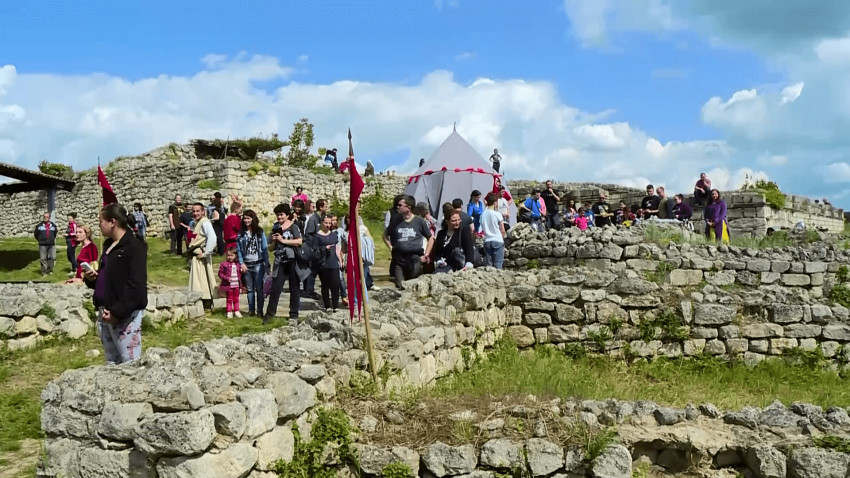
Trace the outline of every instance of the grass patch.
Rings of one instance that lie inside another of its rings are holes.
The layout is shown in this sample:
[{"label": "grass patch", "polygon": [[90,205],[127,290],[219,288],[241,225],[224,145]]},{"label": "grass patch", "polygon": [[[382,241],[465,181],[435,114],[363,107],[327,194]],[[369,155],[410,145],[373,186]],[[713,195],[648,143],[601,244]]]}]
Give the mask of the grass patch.
[{"label": "grass patch", "polygon": [[[693,245],[717,245],[717,243],[700,234],[693,234],[686,238],[679,229],[650,224],[646,226],[644,234],[646,242],[653,242],[666,247],[669,243],[682,244],[687,243]],[[745,237],[731,238],[729,245],[742,248],[769,249],[787,247],[796,245],[793,241],[789,239],[785,231],[778,231],[770,236],[763,236],[755,238],[749,237]],[[807,239],[811,242],[817,241],[816,232],[813,236],[806,235]]]},{"label": "grass patch", "polygon": [[198,188],[206,190],[215,190],[220,189],[221,185],[219,179],[205,179],[198,182]]},{"label": "grass patch", "polygon": [[[41,438],[40,421],[40,394],[46,384],[68,370],[103,364],[102,345],[93,333],[78,340],[54,339],[45,342],[33,349],[8,353],[0,352],[0,451],[13,451],[20,446],[20,440],[31,438]],[[158,347],[174,348],[178,346],[225,336],[234,337],[247,334],[258,333],[280,327],[286,323],[283,319],[277,319],[264,327],[259,319],[244,319],[238,320],[226,319],[223,313],[216,312],[204,320],[182,321],[170,327],[161,326],[157,329],[146,328],[143,332],[143,348]],[[86,357],[85,353],[93,348],[102,352],[99,357]]]},{"label": "grass patch", "polygon": [[845,380],[836,373],[821,369],[812,369],[802,364],[789,364],[782,360],[767,360],[751,368],[739,362],[725,362],[719,359],[707,357],[672,359],[658,359],[652,362],[636,362],[632,364],[604,356],[584,356],[577,354],[574,359],[551,347],[540,347],[532,351],[521,352],[511,345],[500,344],[488,358],[465,372],[453,375],[426,392],[439,400],[462,396],[500,396],[509,395],[593,399],[652,400],[664,405],[683,407],[688,403],[710,402],[726,409],[739,409],[745,405],[766,406],[776,399],[788,404],[794,401],[803,401],[826,407],[835,405],[845,407],[850,403],[850,391]]}]

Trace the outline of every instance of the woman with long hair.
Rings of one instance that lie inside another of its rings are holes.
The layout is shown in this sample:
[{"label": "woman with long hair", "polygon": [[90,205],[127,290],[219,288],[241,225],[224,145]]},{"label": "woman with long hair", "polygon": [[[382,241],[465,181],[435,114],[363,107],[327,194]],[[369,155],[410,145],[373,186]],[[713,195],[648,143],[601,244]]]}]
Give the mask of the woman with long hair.
[{"label": "woman with long hair", "polygon": [[481,217],[485,209],[483,202],[481,200],[481,192],[477,190],[473,190],[470,197],[467,208],[467,213],[472,219],[476,235],[481,232]]},{"label": "woman with long hair", "polygon": [[83,282],[83,269],[82,262],[91,265],[98,260],[98,251],[97,247],[92,241],[92,233],[90,227],[82,225],[77,227],[75,240],[77,244],[82,244],[79,255],[76,258],[78,264],[75,276],[67,281],[69,283],[78,283]]},{"label": "woman with long hair", "polygon": [[138,359],[141,355],[141,330],[142,320],[147,302],[146,245],[128,229],[127,211],[116,203],[103,207],[99,217],[100,228],[105,240],[103,244],[104,250],[98,271],[86,268],[84,272],[86,285],[94,290],[94,301],[100,325],[100,335],[107,362],[111,364],[124,363]]},{"label": "woman with long hair", "polygon": [[237,254],[241,272],[244,276],[243,282],[247,287],[249,315],[254,316],[262,314],[264,303],[264,279],[266,272],[271,270],[268,251],[268,242],[266,236],[257,216],[253,210],[245,210],[242,216],[241,228],[237,236]]},{"label": "woman with long hair", "polygon": [[712,240],[718,242],[729,243],[729,236],[728,225],[726,220],[727,212],[727,206],[720,193],[717,189],[712,189],[710,193],[710,201],[704,212],[705,228],[705,235]]},{"label": "woman with long hair", "polygon": [[282,203],[274,208],[277,220],[273,227],[268,249],[273,250],[275,259],[272,271],[272,284],[268,307],[263,319],[263,324],[270,322],[276,314],[278,304],[285,282],[289,280],[289,293],[290,297],[289,316],[291,320],[298,320],[300,304],[300,295],[299,291],[300,283],[307,276],[301,277],[298,270],[297,263],[296,249],[301,247],[303,242],[301,230],[296,222],[297,218],[289,204]]},{"label": "woman with long hair", "polygon": [[435,243],[435,265],[437,273],[442,273],[473,268],[474,256],[474,240],[472,233],[468,227],[461,227],[460,213],[449,204],[443,207],[444,220],[442,229],[438,232]]},{"label": "woman with long hair", "polygon": [[322,285],[321,293],[325,309],[331,309],[335,312],[338,308],[340,289],[340,269],[343,261],[339,241],[338,233],[332,229],[333,219],[333,215],[327,214],[322,217],[322,225],[315,238],[316,246],[321,248],[323,252],[323,256],[321,262],[320,274]]}]

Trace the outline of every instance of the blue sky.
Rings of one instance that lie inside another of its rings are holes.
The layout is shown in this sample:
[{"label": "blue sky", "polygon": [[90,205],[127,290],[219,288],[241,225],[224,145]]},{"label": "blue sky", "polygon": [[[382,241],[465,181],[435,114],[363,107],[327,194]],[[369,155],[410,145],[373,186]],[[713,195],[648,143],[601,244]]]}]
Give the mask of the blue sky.
[{"label": "blue sky", "polygon": [[[100,1],[5,2],[0,17],[0,85],[0,160],[31,166],[44,157],[86,168],[101,158],[144,152],[165,143],[201,136],[241,136],[274,131],[286,136],[295,120],[306,115],[316,126],[317,144],[339,146],[348,125],[353,127],[359,159],[372,159],[378,168],[395,167],[402,171],[435,149],[457,121],[459,131],[484,155],[498,146],[513,177],[603,181],[639,185],[648,181],[687,191],[700,169],[709,171],[721,186],[736,187],[745,173],[775,179],[787,191],[835,198],[839,205],[850,188],[850,172],[841,127],[846,119],[843,79],[848,75],[850,7],[836,1],[790,2],[759,11],[759,0],[743,6],[727,0],[684,0],[673,7],[667,0],[409,1],[368,0],[359,2],[189,1],[108,2]],[[789,30],[789,18],[807,18]]]}]

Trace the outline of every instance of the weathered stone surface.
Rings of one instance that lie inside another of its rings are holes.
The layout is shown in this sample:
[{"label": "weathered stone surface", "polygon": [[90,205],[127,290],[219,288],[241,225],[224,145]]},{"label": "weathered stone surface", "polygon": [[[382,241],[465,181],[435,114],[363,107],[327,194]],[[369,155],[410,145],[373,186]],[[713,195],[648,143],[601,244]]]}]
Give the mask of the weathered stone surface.
[{"label": "weathered stone surface", "polygon": [[428,470],[436,476],[440,478],[447,476],[458,475],[472,472],[476,467],[478,461],[473,445],[450,446],[438,441],[431,445],[426,446],[421,453],[422,462]]},{"label": "weathered stone surface", "polygon": [[803,307],[799,305],[795,305],[775,304],[770,310],[770,315],[771,321],[780,324],[788,324],[802,321],[803,317]]},{"label": "weathered stone surface", "polygon": [[527,458],[528,464],[533,476],[544,476],[554,472],[561,468],[564,463],[564,452],[563,448],[547,440],[537,438],[533,438],[526,441]]},{"label": "weathered stone surface", "polygon": [[133,440],[135,437],[136,428],[142,420],[153,414],[153,407],[148,403],[132,403],[124,404],[116,402],[110,402],[105,405],[100,418],[97,431],[102,436],[116,440],[123,441]]},{"label": "weathered stone surface", "polygon": [[850,325],[840,324],[826,325],[822,330],[822,334],[825,339],[844,341],[850,341]]},{"label": "weathered stone surface", "polygon": [[[138,450],[105,450],[97,448],[84,448],[80,450],[79,463],[79,476],[87,478],[112,478],[121,477],[144,478],[156,478],[156,470],[147,460],[148,456]],[[63,471],[69,476],[73,476],[76,470],[72,467]]]},{"label": "weathered stone surface", "polygon": [[266,376],[265,387],[273,391],[278,407],[278,418],[291,418],[299,415],[309,408],[315,405],[316,401],[316,392],[315,388],[299,378],[295,374],[287,372],[278,372]]},{"label": "weathered stone surface", "polygon": [[494,439],[487,442],[482,446],[480,457],[480,463],[485,466],[498,469],[511,469],[523,465],[524,460],[522,444],[508,439]]},{"label": "weathered stone surface", "polygon": [[654,410],[654,415],[659,425],[673,425],[682,421],[685,419],[684,412],[683,410],[661,407]]},{"label": "weathered stone surface", "polygon": [[694,286],[699,284],[703,279],[703,273],[701,270],[681,269],[674,269],[667,277],[667,283],[673,286],[683,287],[686,286]]},{"label": "weathered stone surface", "polygon": [[254,389],[238,392],[236,398],[245,408],[246,414],[245,419],[244,438],[249,439],[255,438],[270,430],[275,426],[278,415],[278,407],[274,393],[270,390],[262,389]]},{"label": "weathered stone surface", "polygon": [[553,325],[548,328],[549,341],[556,343],[566,342],[579,340],[581,330],[579,326],[574,324],[568,325]]},{"label": "weathered stone surface", "polygon": [[395,447],[389,449],[368,445],[354,444],[361,468],[365,472],[372,475],[380,475],[384,467],[392,463],[404,463],[411,467],[414,477],[419,475],[420,454],[406,447]]},{"label": "weathered stone surface", "polygon": [[790,455],[788,461],[788,475],[792,478],[845,478],[850,466],[850,455],[820,448],[796,448]]},{"label": "weathered stone surface", "polygon": [[217,454],[208,453],[195,457],[182,456],[174,458],[164,458],[159,460],[156,468],[160,478],[243,478],[248,474],[257,462],[258,450],[247,443],[237,443]]},{"label": "weathered stone surface", "polygon": [[533,331],[529,327],[520,325],[518,326],[512,326],[508,328],[509,332],[513,338],[518,347],[527,347],[533,345],[535,342]]},{"label": "weathered stone surface", "polygon": [[717,304],[700,304],[696,306],[694,319],[694,323],[698,325],[710,325],[714,326],[725,325],[731,323],[736,314],[735,309],[725,306]]},{"label": "weathered stone surface", "polygon": [[257,451],[257,455],[256,468],[263,471],[271,470],[274,462],[281,460],[287,463],[292,460],[294,452],[294,436],[289,426],[277,426],[272,430],[257,438],[254,445]]},{"label": "weathered stone surface", "polygon": [[750,447],[747,452],[746,459],[747,466],[754,471],[762,478],[786,478],[786,459],[785,455],[775,448],[769,445],[756,445]]},{"label": "weathered stone surface", "polygon": [[611,445],[597,458],[592,467],[591,472],[595,478],[632,478],[632,464],[631,455],[626,447],[619,445]]},{"label": "weathered stone surface", "polygon": [[314,384],[323,378],[324,378],[327,373],[325,366],[320,364],[310,364],[308,365],[303,365],[296,373],[299,378],[311,384]]},{"label": "weathered stone surface", "polygon": [[161,414],[155,414],[143,421],[137,428],[135,433],[134,444],[141,451],[151,455],[193,455],[205,451],[212,443],[215,437],[215,427],[213,413],[208,409],[192,412],[185,412]]},{"label": "weathered stone surface", "polygon": [[246,424],[246,410],[245,406],[237,402],[231,402],[229,403],[216,405],[210,408],[215,420],[215,425],[216,431],[220,434],[232,437],[238,440],[242,435],[245,430]]}]

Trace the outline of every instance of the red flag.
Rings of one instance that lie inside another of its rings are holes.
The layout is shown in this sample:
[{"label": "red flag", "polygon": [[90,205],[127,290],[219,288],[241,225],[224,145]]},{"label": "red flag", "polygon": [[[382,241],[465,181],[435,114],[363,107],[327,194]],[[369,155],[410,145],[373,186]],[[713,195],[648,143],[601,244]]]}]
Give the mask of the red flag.
[{"label": "red flag", "polygon": [[359,317],[365,293],[363,290],[360,263],[362,259],[360,248],[360,235],[359,220],[355,222],[356,210],[359,199],[364,188],[364,181],[357,171],[353,156],[349,157],[340,167],[341,173],[350,169],[350,200],[348,246],[348,259],[346,267],[347,290],[349,299],[350,318],[352,322],[355,314],[355,306]]},{"label": "red flag", "polygon": [[113,190],[101,168],[98,165],[98,182],[102,189],[103,201],[103,206],[111,204],[118,203],[117,198]]}]

